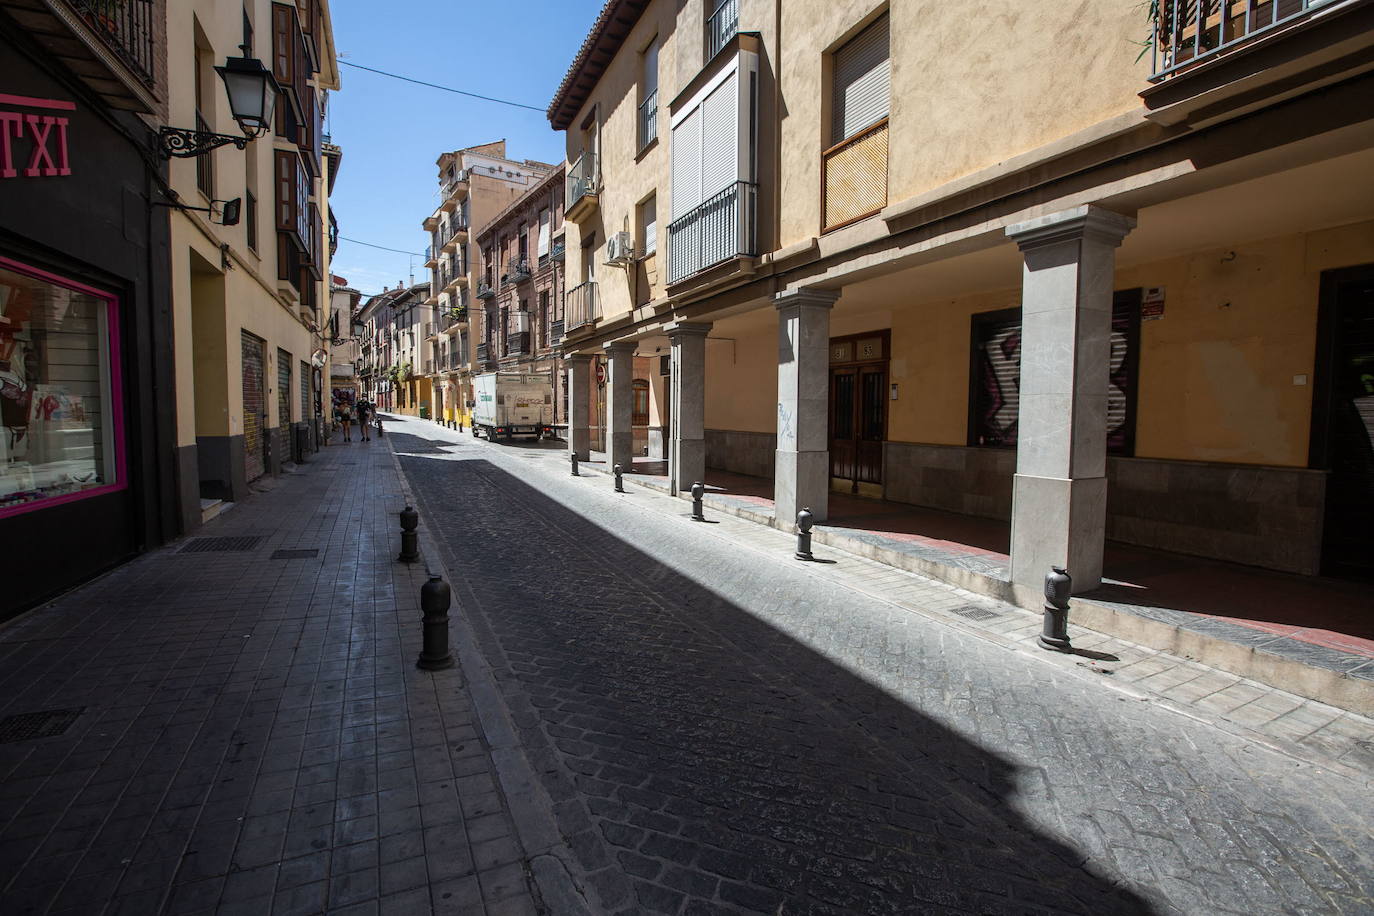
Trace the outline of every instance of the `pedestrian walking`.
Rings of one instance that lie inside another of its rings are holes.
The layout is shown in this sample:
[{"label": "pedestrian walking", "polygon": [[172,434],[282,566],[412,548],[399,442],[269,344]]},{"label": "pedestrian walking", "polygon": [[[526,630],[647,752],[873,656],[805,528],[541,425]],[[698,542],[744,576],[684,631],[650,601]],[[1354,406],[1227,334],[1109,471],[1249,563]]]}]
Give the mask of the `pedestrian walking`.
[{"label": "pedestrian walking", "polygon": [[343,433],[343,440],[346,442],[351,442],[351,429],[352,415],[350,406],[345,402],[341,402],[336,409],[336,419],[340,425]]},{"label": "pedestrian walking", "polygon": [[370,403],[365,398],[357,402],[356,409],[358,422],[362,441],[370,441],[370,434],[369,421],[372,415],[372,408]]}]

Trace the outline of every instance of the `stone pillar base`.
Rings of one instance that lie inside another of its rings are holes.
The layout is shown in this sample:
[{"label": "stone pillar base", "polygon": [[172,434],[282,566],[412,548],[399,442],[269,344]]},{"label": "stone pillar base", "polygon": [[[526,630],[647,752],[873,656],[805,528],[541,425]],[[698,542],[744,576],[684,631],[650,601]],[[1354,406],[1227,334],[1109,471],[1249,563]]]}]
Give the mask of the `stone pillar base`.
[{"label": "stone pillar base", "polygon": [[673,494],[689,491],[693,483],[698,481],[705,482],[705,439],[682,439],[675,443],[677,456],[670,482]]},{"label": "stone pillar base", "polygon": [[803,508],[810,508],[815,521],[820,522],[828,519],[829,469],[829,451],[801,452],[777,450],[775,454],[775,518],[778,524],[785,528],[795,524],[797,513]]},{"label": "stone pillar base", "polygon": [[1101,584],[1103,557],[1103,532],[1105,525],[1107,482],[1105,477],[1063,479],[1016,474],[1014,480],[1011,544],[1012,583],[1039,590],[1052,566],[1063,566],[1072,578],[1073,592],[1078,594],[1093,590]]}]

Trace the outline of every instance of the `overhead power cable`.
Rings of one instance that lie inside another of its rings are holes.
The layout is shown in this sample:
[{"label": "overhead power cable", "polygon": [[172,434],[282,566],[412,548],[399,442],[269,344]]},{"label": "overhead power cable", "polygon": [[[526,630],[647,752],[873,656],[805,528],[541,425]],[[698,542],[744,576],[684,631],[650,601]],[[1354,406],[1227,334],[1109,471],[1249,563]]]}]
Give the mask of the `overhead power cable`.
[{"label": "overhead power cable", "polygon": [[521,103],[493,97],[437,84],[358,64],[345,60],[338,60],[340,64],[395,79],[477,99],[538,112],[542,114],[547,110],[542,107],[532,106]]},{"label": "overhead power cable", "polygon": [[345,241],[361,245],[372,248],[419,257],[424,257],[424,253],[415,252],[387,247],[354,239],[340,235],[338,237],[341,241]]}]

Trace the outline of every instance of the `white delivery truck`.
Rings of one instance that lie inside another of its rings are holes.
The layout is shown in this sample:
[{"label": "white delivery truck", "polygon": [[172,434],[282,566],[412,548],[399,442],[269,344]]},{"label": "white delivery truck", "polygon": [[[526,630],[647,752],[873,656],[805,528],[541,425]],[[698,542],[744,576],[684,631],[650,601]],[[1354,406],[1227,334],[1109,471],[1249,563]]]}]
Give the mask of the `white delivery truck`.
[{"label": "white delivery truck", "polygon": [[553,390],[551,374],[544,372],[504,371],[482,374],[474,379],[475,402],[472,418],[472,435],[483,433],[492,441],[517,435],[528,435],[537,438],[552,433],[553,415]]}]

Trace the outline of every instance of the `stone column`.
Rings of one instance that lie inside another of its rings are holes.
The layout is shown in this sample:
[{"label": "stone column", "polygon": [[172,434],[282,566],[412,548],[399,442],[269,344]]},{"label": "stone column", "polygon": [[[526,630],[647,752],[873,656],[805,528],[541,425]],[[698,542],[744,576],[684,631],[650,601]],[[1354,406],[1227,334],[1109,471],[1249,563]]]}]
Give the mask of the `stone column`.
[{"label": "stone column", "polygon": [[705,481],[704,411],[705,407],[705,341],[711,325],[675,322],[666,328],[670,344],[671,362],[669,407],[670,421],[669,462],[670,491],[675,495],[690,488],[695,481]]},{"label": "stone column", "polygon": [[1091,205],[1012,224],[1005,233],[1020,246],[1024,260],[1017,460],[1012,517],[1011,560],[1013,584],[1039,590],[1052,565],[1065,566],[1072,578],[1075,593],[1091,590],[1101,584],[1106,508],[1106,423],[1115,250],[1136,220]]},{"label": "stone column", "polygon": [[604,344],[607,364],[607,454],[609,467],[619,463],[627,473],[632,468],[633,444],[632,418],[633,414],[633,355],[636,347],[632,341]]},{"label": "stone column", "polygon": [[777,448],[775,455],[775,520],[784,529],[794,523],[798,510],[809,506],[817,522],[828,518],[829,466],[828,443],[829,326],[830,312],[839,295],[835,290],[802,289],[776,294],[774,304],[778,310],[779,326]]},{"label": "stone column", "polygon": [[571,354],[566,359],[568,402],[568,441],[570,453],[575,453],[580,461],[588,460],[590,455],[590,409],[589,402],[591,379],[591,355]]}]

